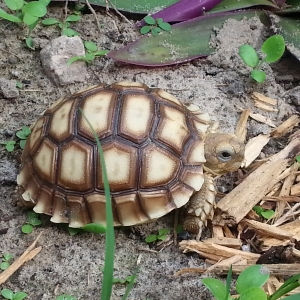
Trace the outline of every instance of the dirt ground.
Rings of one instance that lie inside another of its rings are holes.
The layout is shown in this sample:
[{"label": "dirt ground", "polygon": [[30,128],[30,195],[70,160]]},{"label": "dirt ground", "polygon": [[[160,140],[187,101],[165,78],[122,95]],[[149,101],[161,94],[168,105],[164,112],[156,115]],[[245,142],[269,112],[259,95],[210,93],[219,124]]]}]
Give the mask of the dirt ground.
[{"label": "dirt ground", "polygon": [[[299,97],[297,90],[300,81],[299,62],[287,53],[280,62],[271,66],[265,65],[267,79],[264,84],[256,84],[249,79],[249,71],[243,64],[237,53],[239,46],[246,43],[259,47],[270,33],[256,18],[239,22],[232,20],[228,21],[223,28],[218,29],[211,42],[217,47],[216,53],[206,59],[199,59],[183,64],[161,68],[146,68],[118,63],[106,58],[98,58],[89,66],[85,82],[72,84],[67,86],[55,86],[46,75],[41,65],[38,48],[34,51],[27,49],[23,39],[26,32],[14,24],[0,21],[0,77],[24,83],[15,99],[7,99],[0,95],[0,142],[14,139],[14,133],[24,125],[30,125],[54,101],[66,93],[74,92],[83,87],[101,82],[111,83],[117,81],[140,81],[151,87],[160,87],[187,103],[192,102],[199,105],[201,109],[210,113],[213,119],[218,119],[222,130],[228,132],[233,131],[240,114],[240,108],[250,108],[272,119],[275,124],[279,124],[298,109]],[[47,217],[43,217],[43,226],[34,229],[32,234],[26,235],[21,233],[21,227],[26,221],[26,212],[15,205],[16,201],[16,177],[19,167],[20,150],[9,153],[1,146],[0,153],[0,253],[11,253],[15,258],[19,257],[34,239],[42,232],[39,244],[44,248],[33,260],[27,263],[20,269],[1,287],[28,293],[27,299],[44,300],[52,300],[63,293],[75,296],[79,300],[98,299],[100,294],[104,256],[104,236],[89,234],[70,236],[63,227],[50,223]],[[115,277],[122,279],[134,272],[137,259],[141,255],[141,262],[137,281],[128,299],[154,300],[163,299],[173,300],[198,299],[213,299],[202,283],[199,275],[172,276],[175,272],[183,268],[204,266],[203,260],[196,254],[182,254],[177,247],[172,244],[159,252],[149,250],[149,246],[144,241],[145,236],[162,228],[173,228],[173,213],[155,222],[130,228],[116,229]],[[133,26],[123,21],[111,11],[109,16],[103,11],[96,13],[102,26],[99,34],[93,15],[84,15],[81,21],[76,23],[71,27],[79,32],[82,39],[93,41],[101,48],[110,50],[134,40],[137,35]],[[278,100],[278,112],[268,113],[255,108],[250,95],[255,91]],[[60,36],[58,28],[53,26],[47,27],[38,26],[33,33],[34,38],[44,42]],[[268,126],[252,120],[248,124],[248,138],[271,130]],[[50,6],[48,15],[59,19],[63,17],[62,7]],[[125,285],[115,284],[112,299],[120,299],[125,290]],[[266,149],[265,154],[273,153],[285,146],[273,140]],[[226,191],[232,189],[235,175],[231,175],[223,185]]]}]

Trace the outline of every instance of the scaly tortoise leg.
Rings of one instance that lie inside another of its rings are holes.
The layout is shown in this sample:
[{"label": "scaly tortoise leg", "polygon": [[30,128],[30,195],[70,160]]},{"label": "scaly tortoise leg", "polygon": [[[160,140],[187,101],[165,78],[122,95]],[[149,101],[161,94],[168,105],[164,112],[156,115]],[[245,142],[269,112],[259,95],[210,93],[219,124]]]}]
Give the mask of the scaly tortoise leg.
[{"label": "scaly tortoise leg", "polygon": [[200,239],[203,228],[207,225],[207,220],[212,218],[214,213],[215,203],[215,197],[217,193],[217,190],[212,177],[209,173],[204,173],[204,182],[200,190],[193,195],[185,207],[186,211],[185,218],[183,224],[183,229],[191,233],[197,234],[196,240]]}]

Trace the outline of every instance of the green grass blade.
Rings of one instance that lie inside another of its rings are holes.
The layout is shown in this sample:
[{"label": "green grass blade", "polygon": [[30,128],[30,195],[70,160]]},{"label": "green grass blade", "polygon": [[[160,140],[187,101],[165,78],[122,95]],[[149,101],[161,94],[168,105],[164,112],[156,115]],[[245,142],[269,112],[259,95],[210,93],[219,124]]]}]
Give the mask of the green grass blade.
[{"label": "green grass blade", "polygon": [[110,190],[106,168],[103,151],[98,137],[90,122],[85,116],[82,109],[80,107],[79,109],[92,131],[94,137],[95,137],[98,149],[99,156],[100,158],[102,171],[103,175],[105,195],[106,199],[106,231],[105,254],[105,259],[103,281],[102,283],[101,300],[110,300],[111,295],[112,291],[113,281],[114,256],[115,244],[114,228],[113,221],[112,206],[111,199]]},{"label": "green grass blade", "polygon": [[122,300],[126,300],[127,299],[129,294],[133,287],[134,282],[135,284],[135,280],[137,277],[137,275],[139,268],[137,267],[134,272],[132,276],[131,275],[131,279],[122,298]]}]

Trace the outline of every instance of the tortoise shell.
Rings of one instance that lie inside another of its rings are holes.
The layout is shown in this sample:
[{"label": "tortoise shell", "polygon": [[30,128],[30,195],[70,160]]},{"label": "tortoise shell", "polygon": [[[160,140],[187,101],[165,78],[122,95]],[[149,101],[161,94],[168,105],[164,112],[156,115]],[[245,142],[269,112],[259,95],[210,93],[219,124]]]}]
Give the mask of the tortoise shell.
[{"label": "tortoise shell", "polygon": [[55,102],[37,121],[34,125],[23,152],[21,170],[17,178],[20,192],[21,204],[33,208],[35,212],[51,215],[51,221],[57,223],[69,223],[69,227],[79,227],[92,222],[105,224],[105,200],[103,179],[97,145],[91,129],[79,110],[80,107],[100,139],[103,149],[111,193],[115,225],[127,226],[141,223],[161,217],[169,212],[186,204],[194,193],[200,189],[203,183],[204,143],[205,134],[210,122],[208,114],[200,112],[195,106],[188,108],[173,96],[161,89],[152,89],[143,84],[134,82],[120,82],[109,85],[99,84],[64,97]]}]

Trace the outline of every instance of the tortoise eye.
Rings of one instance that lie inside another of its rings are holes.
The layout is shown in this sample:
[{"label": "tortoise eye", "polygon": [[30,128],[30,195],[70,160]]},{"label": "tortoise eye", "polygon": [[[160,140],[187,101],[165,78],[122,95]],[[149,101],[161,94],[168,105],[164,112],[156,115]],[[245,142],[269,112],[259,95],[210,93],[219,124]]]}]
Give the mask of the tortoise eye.
[{"label": "tortoise eye", "polygon": [[223,149],[225,150],[220,151],[217,153],[217,157],[220,161],[224,162],[228,162],[229,161],[233,158],[234,154],[234,151],[233,151],[229,149],[225,149],[227,150]]}]

